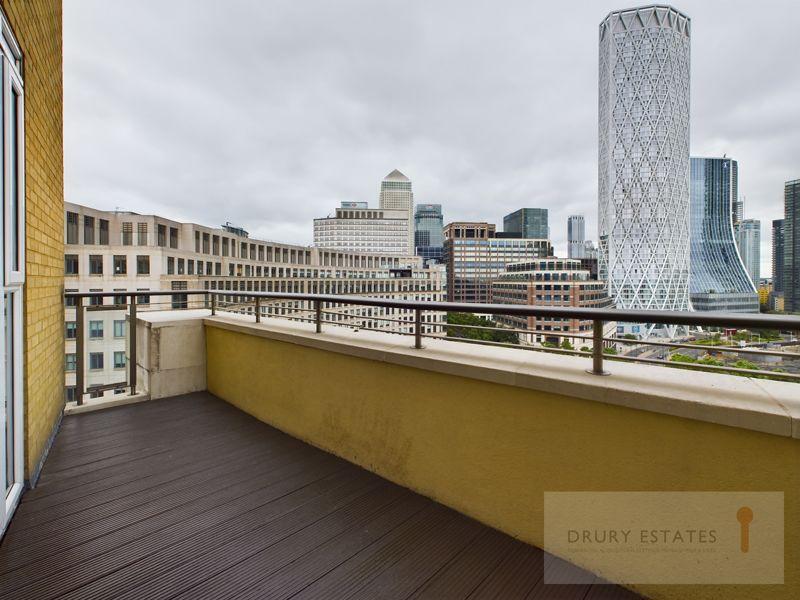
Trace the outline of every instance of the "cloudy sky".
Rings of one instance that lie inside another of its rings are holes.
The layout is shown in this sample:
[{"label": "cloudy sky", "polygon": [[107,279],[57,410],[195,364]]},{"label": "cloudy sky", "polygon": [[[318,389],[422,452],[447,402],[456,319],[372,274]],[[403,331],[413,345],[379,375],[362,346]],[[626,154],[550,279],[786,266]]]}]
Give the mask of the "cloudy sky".
[{"label": "cloudy sky", "polygon": [[[381,178],[396,167],[412,178],[416,202],[443,203],[446,221],[468,219],[502,223],[502,215],[522,206],[549,207],[552,236],[558,252],[565,252],[566,218],[571,213],[585,213],[591,237],[596,237],[597,173],[597,26],[608,11],[629,6],[601,1],[483,0],[326,0],[69,0],[64,4],[65,150],[67,200],[100,208],[131,210],[212,225],[230,221],[245,226],[254,237],[310,244],[313,218],[326,215],[342,200],[376,201]],[[783,181],[800,177],[800,72],[796,34],[800,5],[797,1],[684,0],[675,6],[692,17],[692,154],[712,156],[726,153],[740,161],[740,194],[746,198],[745,217],[762,219],[762,269],[769,269],[770,221],[782,216]]]}]

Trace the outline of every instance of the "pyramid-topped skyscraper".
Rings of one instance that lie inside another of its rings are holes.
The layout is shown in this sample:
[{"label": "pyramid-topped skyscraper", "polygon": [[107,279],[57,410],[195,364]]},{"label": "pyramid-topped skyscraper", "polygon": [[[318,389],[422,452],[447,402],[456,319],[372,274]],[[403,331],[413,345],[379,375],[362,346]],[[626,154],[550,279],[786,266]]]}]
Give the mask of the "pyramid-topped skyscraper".
[{"label": "pyramid-topped skyscraper", "polygon": [[[381,184],[379,199],[379,205],[381,209],[402,210],[407,213],[410,225],[413,221],[414,203],[411,180],[396,168],[384,178]],[[409,226],[409,255],[414,255],[414,238],[413,227]]]}]

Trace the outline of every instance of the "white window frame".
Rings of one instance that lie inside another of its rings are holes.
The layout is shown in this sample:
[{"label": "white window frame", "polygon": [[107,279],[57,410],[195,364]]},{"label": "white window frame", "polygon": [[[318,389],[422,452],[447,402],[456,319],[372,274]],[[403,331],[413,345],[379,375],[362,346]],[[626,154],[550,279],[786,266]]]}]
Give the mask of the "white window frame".
[{"label": "white window frame", "polygon": [[[25,280],[25,247],[26,233],[25,178],[24,87],[21,74],[22,53],[3,11],[0,8],[0,89],[2,133],[3,168],[2,204],[3,226],[0,230],[0,247],[3,251],[0,298],[0,330],[4,335],[4,343],[0,343],[0,365],[7,365],[6,348],[9,340],[5,338],[6,326],[6,294],[13,299],[13,314],[8,315],[11,319],[11,340],[13,370],[10,374],[13,385],[13,398],[6,398],[6,366],[0,376],[0,397],[11,403],[14,417],[13,438],[14,463],[12,470],[13,481],[6,482],[6,409],[0,404],[0,489],[0,533],[1,536],[21,497],[24,479],[24,442],[23,317],[23,288]],[[16,122],[16,205],[17,209],[16,236],[10,236],[12,226],[11,179],[10,101],[13,97],[13,91],[17,91]],[[15,254],[18,258],[18,266],[14,268],[12,258]],[[16,241],[16,247],[12,247],[12,239]]]},{"label": "white window frame", "polygon": [[[2,33],[2,48],[4,55],[2,72],[3,136],[3,154],[5,158],[3,168],[4,219],[5,285],[25,283],[25,167],[24,102],[24,90],[22,78],[17,68],[9,68],[10,62],[7,56],[13,56],[17,65],[21,64],[21,52],[8,45],[8,38],[13,37],[7,29],[7,23],[3,20]],[[12,127],[10,107],[15,91],[17,95],[16,120],[17,145],[16,167],[17,197],[16,201],[18,222],[16,236],[11,235],[13,224],[11,194],[12,196],[11,137],[10,133]],[[18,268],[13,269],[13,257],[16,253],[18,257]],[[11,247],[15,239],[17,248]]]}]

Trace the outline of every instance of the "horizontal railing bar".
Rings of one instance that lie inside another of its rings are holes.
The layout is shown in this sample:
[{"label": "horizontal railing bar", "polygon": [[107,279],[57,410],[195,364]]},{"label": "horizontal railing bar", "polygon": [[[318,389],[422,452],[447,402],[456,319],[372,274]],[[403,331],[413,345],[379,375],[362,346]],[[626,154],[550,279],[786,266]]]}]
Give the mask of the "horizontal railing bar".
[{"label": "horizontal railing bar", "polygon": [[119,382],[107,384],[89,385],[86,390],[86,393],[93,392],[105,391],[115,389],[124,388],[128,386],[128,381],[123,381]]},{"label": "horizontal railing bar", "polygon": [[[784,378],[792,380],[800,380],[800,375],[790,373],[711,365],[706,365],[694,363],[683,363],[674,361],[625,356],[625,355],[604,354],[604,360],[636,362],[666,366],[672,368],[680,368],[696,370],[713,370],[748,375],[762,375],[771,378]],[[506,347],[525,350],[556,354],[566,354],[591,357],[591,352],[558,348],[550,348],[539,346],[530,346],[483,340],[475,340],[467,338],[444,338],[423,333],[423,337],[438,339],[457,340],[458,342]]]},{"label": "horizontal railing bar", "polygon": [[85,307],[86,312],[105,311],[124,311],[128,309],[128,305],[114,304],[116,305],[89,305]]},{"label": "horizontal railing bar", "polygon": [[528,305],[478,304],[386,299],[343,295],[199,290],[172,290],[131,293],[109,292],[68,293],[66,297],[109,297],[125,295],[133,296],[206,295],[245,297],[258,297],[270,299],[318,301],[340,304],[351,304],[412,310],[419,309],[428,311],[554,317],[584,320],[596,320],[635,323],[648,323],[668,325],[691,325],[788,330],[800,331],[800,317],[777,315],[753,315],[741,313],[722,313],[654,311],[570,307],[540,307]]},{"label": "horizontal railing bar", "polygon": [[594,337],[583,334],[537,330],[533,330],[513,328],[498,327],[445,323],[425,323],[433,326],[445,328],[461,328],[516,333],[523,335],[535,335],[555,337],[592,340]]},{"label": "horizontal railing bar", "polygon": [[[635,345],[665,347],[681,348],[710,351],[721,351],[721,352],[757,354],[766,356],[791,357],[793,353],[768,350],[762,350],[753,348],[736,346],[722,346],[671,342],[645,341],[639,340],[639,341],[622,338],[603,338],[604,341]],[[800,353],[795,356],[800,360]]]},{"label": "horizontal railing bar", "polygon": [[761,370],[757,369],[746,369],[734,367],[711,365],[707,365],[695,363],[686,363],[675,361],[634,357],[623,355],[605,355],[606,360],[635,362],[652,364],[674,368],[681,368],[695,370],[709,370],[741,374],[751,376],[765,376],[771,379],[780,378],[789,379],[793,381],[800,381],[800,374],[794,374],[785,372]]},{"label": "horizontal railing bar", "polygon": [[553,353],[578,355],[585,356],[591,356],[591,352],[582,352],[578,350],[571,350],[560,348],[550,348],[542,346],[536,346],[521,344],[516,344],[505,342],[498,342],[487,340],[477,340],[469,338],[451,337],[445,337],[423,333],[423,337],[442,340],[453,341],[475,344],[496,346],[533,351]]}]

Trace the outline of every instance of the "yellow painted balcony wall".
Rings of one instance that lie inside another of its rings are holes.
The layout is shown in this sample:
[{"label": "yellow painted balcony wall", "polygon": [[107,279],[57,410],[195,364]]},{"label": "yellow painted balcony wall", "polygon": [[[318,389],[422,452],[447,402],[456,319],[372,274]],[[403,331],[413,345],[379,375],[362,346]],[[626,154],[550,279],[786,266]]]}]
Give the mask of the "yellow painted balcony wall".
[{"label": "yellow painted balcony wall", "polygon": [[63,267],[64,241],[63,143],[62,10],[61,0],[2,0],[0,2],[23,52],[25,99],[26,268],[24,337],[25,423],[26,478],[31,479],[38,472],[45,451],[60,417],[64,403],[64,371]]},{"label": "yellow painted balcony wall", "polygon": [[800,444],[797,439],[565,396],[377,361],[229,330],[206,324],[208,390],[267,423],[534,545],[543,546],[543,492],[548,491],[688,491],[785,491],[786,554],[785,586],[646,585],[631,586],[652,599],[734,599],[770,598],[789,600],[800,583]]}]

